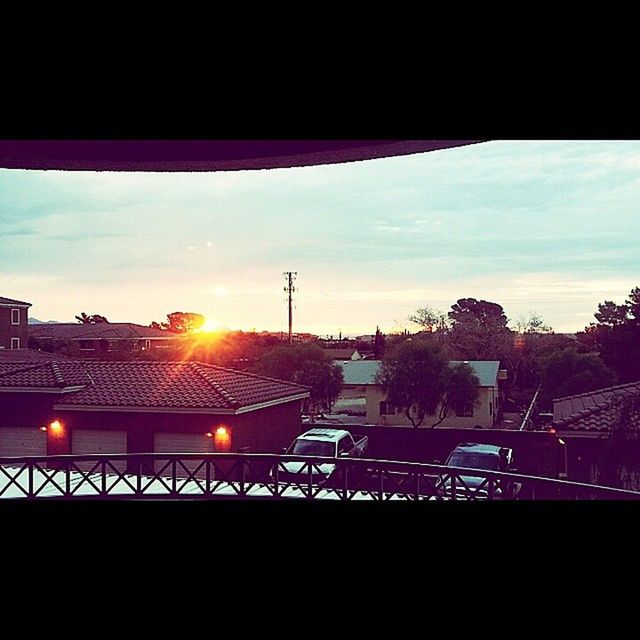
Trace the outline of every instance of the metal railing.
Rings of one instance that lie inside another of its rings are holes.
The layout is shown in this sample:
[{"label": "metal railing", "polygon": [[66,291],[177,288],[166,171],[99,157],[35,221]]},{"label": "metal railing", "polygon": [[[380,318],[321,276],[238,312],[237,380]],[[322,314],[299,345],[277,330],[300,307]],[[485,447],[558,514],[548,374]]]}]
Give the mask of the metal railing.
[{"label": "metal railing", "polygon": [[0,498],[61,499],[285,499],[290,498],[348,500],[439,500],[640,499],[640,493],[613,488],[540,477],[420,463],[365,459],[329,458],[264,454],[201,454],[195,453],[153,454],[106,454],[0,458]]}]

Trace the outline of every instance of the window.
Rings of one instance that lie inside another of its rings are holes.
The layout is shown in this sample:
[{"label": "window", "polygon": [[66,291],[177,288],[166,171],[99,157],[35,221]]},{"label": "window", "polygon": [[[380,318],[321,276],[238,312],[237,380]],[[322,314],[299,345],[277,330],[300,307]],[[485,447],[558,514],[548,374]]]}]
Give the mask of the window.
[{"label": "window", "polygon": [[12,337],[11,340],[11,349],[20,349],[20,338]]},{"label": "window", "polygon": [[19,325],[20,323],[20,310],[18,309],[12,309],[11,312],[11,324],[14,325]]},{"label": "window", "polygon": [[339,442],[338,450],[338,454],[339,454],[350,451],[352,447],[351,441],[351,437],[345,436]]},{"label": "window", "polygon": [[473,417],[474,413],[473,408],[473,404],[469,403],[469,404],[465,405],[461,413],[457,413],[455,414],[459,417]]},{"label": "window", "polygon": [[380,415],[395,415],[396,409],[393,404],[387,401],[380,401]]},{"label": "window", "polygon": [[94,345],[93,340],[80,340],[79,343],[79,348],[82,350],[94,350]]}]

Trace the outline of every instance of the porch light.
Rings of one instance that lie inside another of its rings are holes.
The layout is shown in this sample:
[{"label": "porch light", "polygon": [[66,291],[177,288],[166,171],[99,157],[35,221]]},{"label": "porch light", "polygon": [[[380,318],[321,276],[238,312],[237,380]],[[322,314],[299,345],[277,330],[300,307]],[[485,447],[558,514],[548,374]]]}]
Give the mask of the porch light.
[{"label": "porch light", "polygon": [[41,431],[46,432],[47,432],[47,427],[45,426],[41,426],[40,429]]},{"label": "porch light", "polygon": [[204,435],[208,438],[212,438],[213,437],[213,433],[212,432],[208,432]]},{"label": "porch light", "polygon": [[229,429],[225,426],[221,426],[216,429],[215,434],[214,442],[216,451],[221,452],[226,452],[230,451],[231,447],[231,434]]}]

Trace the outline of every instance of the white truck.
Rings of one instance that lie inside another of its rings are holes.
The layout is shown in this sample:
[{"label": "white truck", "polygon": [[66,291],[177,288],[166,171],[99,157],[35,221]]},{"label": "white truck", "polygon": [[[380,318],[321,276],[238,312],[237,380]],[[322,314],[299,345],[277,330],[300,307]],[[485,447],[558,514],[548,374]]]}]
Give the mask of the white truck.
[{"label": "white truck", "polygon": [[[284,454],[294,456],[307,456],[333,458],[359,458],[364,456],[368,447],[368,436],[363,436],[355,440],[350,432],[341,429],[319,428],[313,428],[297,437]],[[300,460],[294,461],[283,461],[278,464],[278,480],[284,482],[307,482],[310,478],[312,483],[321,485],[330,480],[335,480],[337,464],[329,462],[318,462],[312,463]]]}]

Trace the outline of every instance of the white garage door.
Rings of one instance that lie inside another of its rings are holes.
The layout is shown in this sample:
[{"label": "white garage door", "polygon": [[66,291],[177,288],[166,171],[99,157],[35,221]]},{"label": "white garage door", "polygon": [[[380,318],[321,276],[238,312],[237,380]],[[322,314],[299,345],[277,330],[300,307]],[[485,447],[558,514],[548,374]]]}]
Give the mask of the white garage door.
[{"label": "white garage door", "polygon": [[[159,453],[213,453],[214,449],[213,438],[208,437],[203,433],[194,434],[176,433],[167,433],[159,432],[154,434],[154,452]],[[183,461],[183,464],[192,472],[198,467],[199,461],[196,460],[192,461]],[[187,474],[180,464],[177,464],[176,473],[178,477],[187,477]],[[194,476],[203,480],[206,476],[206,471],[204,467]],[[156,474],[167,462],[167,460],[156,462]],[[171,475],[171,469],[169,466],[161,475]],[[211,479],[215,477],[213,466],[211,469]]]},{"label": "white garage door", "polygon": [[47,433],[37,428],[6,428],[0,427],[0,456],[43,456],[47,455]]},{"label": "white garage door", "polygon": [[[73,430],[71,438],[72,442],[71,447],[72,454],[92,454],[127,453],[127,437],[126,432],[122,431],[98,430]],[[115,468],[123,472],[126,468],[126,461],[118,461],[112,463]],[[89,462],[84,463],[78,463],[78,468],[86,471],[94,465]]]}]

